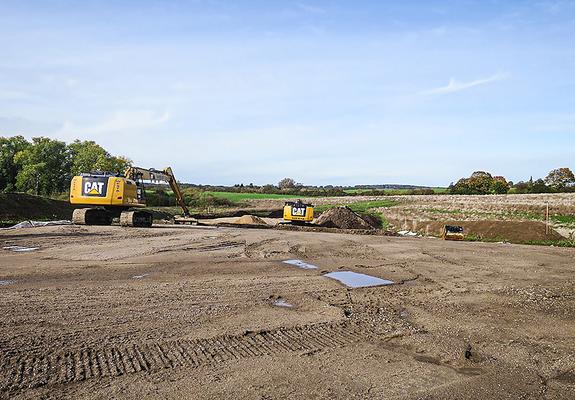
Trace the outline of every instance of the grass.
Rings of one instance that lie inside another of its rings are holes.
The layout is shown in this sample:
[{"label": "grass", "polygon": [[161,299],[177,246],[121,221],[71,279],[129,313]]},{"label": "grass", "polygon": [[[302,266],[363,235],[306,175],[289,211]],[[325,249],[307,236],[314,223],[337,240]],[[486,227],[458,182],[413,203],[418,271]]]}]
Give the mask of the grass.
[{"label": "grass", "polygon": [[552,221],[558,224],[565,225],[574,226],[575,224],[575,215],[555,215],[550,217]]},{"label": "grass", "polygon": [[[529,240],[525,241],[513,242],[511,243],[530,245],[546,246],[565,247],[575,247],[575,240],[565,239],[559,240]],[[492,243],[509,242],[507,239],[500,237],[487,238],[481,237],[474,235],[466,235],[464,238],[465,241],[488,242]]]},{"label": "grass", "polygon": [[[410,189],[404,188],[406,189],[383,189],[386,195],[402,195],[409,194],[415,189]],[[372,189],[345,189],[344,191],[345,193],[354,194],[368,193],[372,191]],[[436,187],[431,189],[437,194],[446,193],[448,190],[448,188]]]},{"label": "grass", "polygon": [[248,193],[226,192],[217,192],[207,191],[203,193],[205,193],[217,197],[224,198],[233,202],[239,202],[244,200],[257,199],[285,199],[302,198],[302,195],[290,195],[276,194],[254,193]]}]

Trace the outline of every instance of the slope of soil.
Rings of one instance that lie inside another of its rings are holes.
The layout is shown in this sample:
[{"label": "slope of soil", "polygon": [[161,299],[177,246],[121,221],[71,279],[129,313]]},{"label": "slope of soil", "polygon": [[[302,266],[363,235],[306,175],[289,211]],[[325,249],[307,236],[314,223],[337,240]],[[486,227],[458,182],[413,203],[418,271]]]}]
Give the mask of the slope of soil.
[{"label": "slope of soil", "polygon": [[31,219],[38,220],[71,219],[72,213],[75,207],[65,201],[49,199],[47,198],[20,193],[10,193],[0,194],[0,223],[5,223],[18,222]]},{"label": "slope of soil", "polygon": [[458,225],[464,227],[464,232],[466,236],[479,239],[496,240],[505,240],[510,242],[521,243],[532,241],[555,240],[560,240],[564,238],[552,228],[546,233],[545,223],[537,221],[461,221],[457,220],[437,221],[419,221],[415,220],[411,221],[398,221],[394,220],[394,225],[427,235],[439,236],[444,225]]},{"label": "slope of soil", "polygon": [[326,211],[319,216],[316,221],[316,224],[323,227],[346,229],[373,229],[377,226],[372,225],[365,219],[347,207],[335,207]]}]

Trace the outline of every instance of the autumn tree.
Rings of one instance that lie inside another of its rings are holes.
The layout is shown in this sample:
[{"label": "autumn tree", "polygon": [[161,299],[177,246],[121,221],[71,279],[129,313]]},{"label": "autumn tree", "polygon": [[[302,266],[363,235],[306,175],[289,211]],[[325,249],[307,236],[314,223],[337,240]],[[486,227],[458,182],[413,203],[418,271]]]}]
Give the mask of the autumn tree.
[{"label": "autumn tree", "polygon": [[565,167],[551,170],[545,179],[545,183],[552,188],[559,191],[571,186],[575,185],[575,176],[571,169]]},{"label": "autumn tree", "polygon": [[493,177],[490,173],[482,171],[476,171],[468,178],[462,178],[455,184],[450,186],[450,193],[455,194],[470,194],[474,195],[491,194],[506,194],[509,190],[509,184],[504,177],[501,176]]},{"label": "autumn tree", "polygon": [[278,187],[281,189],[292,189],[296,187],[296,183],[294,179],[290,178],[285,178],[281,180],[280,180],[278,184]]}]

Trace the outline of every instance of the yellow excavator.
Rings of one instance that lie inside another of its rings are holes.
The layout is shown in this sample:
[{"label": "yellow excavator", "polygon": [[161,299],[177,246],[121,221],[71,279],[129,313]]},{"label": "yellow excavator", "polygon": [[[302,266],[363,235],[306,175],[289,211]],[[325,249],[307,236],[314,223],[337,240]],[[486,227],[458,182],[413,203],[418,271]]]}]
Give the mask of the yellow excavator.
[{"label": "yellow excavator", "polygon": [[171,168],[168,167],[162,170],[148,169],[137,167],[128,167],[123,175],[108,173],[83,173],[78,176],[74,176],[71,182],[70,193],[70,203],[76,205],[84,205],[90,207],[74,209],[72,223],[82,225],[111,225],[114,218],[119,218],[120,226],[151,227],[153,220],[153,216],[151,212],[142,208],[146,207],[146,201],[144,187],[144,180],[152,183],[167,182],[170,186],[178,204],[183,209],[183,217],[175,217],[175,223],[192,223],[197,222],[190,215],[189,210],[184,201],[183,195]]},{"label": "yellow excavator", "polygon": [[289,201],[285,203],[283,211],[283,223],[301,225],[313,222],[314,216],[314,205],[304,203],[300,200],[294,201],[296,202]]}]

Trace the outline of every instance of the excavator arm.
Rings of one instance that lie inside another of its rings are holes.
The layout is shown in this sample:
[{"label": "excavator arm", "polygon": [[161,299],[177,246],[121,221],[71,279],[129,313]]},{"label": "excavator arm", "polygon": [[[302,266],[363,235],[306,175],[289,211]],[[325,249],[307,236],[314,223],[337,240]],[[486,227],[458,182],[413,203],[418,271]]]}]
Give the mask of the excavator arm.
[{"label": "excavator arm", "polygon": [[147,169],[139,167],[128,167],[123,175],[127,178],[136,181],[144,180],[154,182],[167,182],[172,190],[179,206],[182,208],[184,217],[189,217],[190,213],[188,208],[184,201],[183,195],[171,168],[172,167],[168,167],[163,170]]}]

